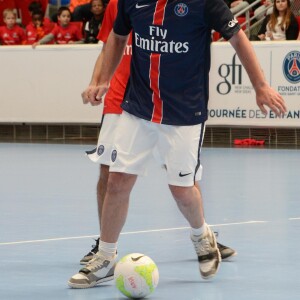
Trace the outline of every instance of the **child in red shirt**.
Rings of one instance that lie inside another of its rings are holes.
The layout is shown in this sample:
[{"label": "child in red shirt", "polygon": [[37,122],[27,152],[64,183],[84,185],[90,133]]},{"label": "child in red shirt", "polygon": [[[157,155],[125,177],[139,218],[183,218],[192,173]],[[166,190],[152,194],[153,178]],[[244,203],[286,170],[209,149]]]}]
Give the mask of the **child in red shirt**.
[{"label": "child in red shirt", "polygon": [[57,23],[51,33],[45,36],[40,40],[39,41],[32,44],[33,48],[34,48],[38,45],[45,44],[53,40],[58,44],[82,43],[83,43],[82,36],[82,34],[79,27],[76,25],[70,22],[71,20],[71,13],[68,7],[60,7],[58,11],[58,25]]},{"label": "child in red shirt", "polygon": [[41,39],[46,35],[50,33],[53,27],[51,23],[44,22],[43,12],[39,10],[35,11],[33,11],[31,15],[32,17],[32,22],[27,25],[26,28],[26,33],[27,41],[26,43],[30,45],[34,43],[39,41]]},{"label": "child in red shirt", "polygon": [[3,45],[20,45],[25,44],[26,40],[26,36],[24,30],[16,24],[16,16],[15,12],[11,9],[5,9],[3,12],[3,18],[4,22],[6,25],[0,27],[0,43]]}]

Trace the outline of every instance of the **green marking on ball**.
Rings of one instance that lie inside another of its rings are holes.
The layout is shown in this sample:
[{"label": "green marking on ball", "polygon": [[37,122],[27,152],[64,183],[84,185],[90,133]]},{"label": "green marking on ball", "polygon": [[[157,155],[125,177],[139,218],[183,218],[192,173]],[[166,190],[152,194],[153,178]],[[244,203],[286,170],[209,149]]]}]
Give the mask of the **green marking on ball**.
[{"label": "green marking on ball", "polygon": [[125,295],[130,298],[132,297],[131,293],[128,292],[125,287],[124,280],[124,278],[121,274],[116,280],[116,285],[119,290]]},{"label": "green marking on ball", "polygon": [[152,274],[157,267],[155,264],[148,264],[150,265],[142,266],[137,266],[135,267],[135,271],[141,276],[144,278],[151,292],[155,291],[154,290],[152,279]]}]

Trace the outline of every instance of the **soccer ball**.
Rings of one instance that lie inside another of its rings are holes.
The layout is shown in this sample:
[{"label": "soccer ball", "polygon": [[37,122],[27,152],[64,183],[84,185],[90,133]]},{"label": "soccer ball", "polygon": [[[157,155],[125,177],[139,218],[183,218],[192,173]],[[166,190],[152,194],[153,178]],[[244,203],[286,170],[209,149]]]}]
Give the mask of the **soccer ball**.
[{"label": "soccer ball", "polygon": [[145,297],[150,294],[154,291],[158,284],[159,278],[159,274],[158,269],[156,265],[152,259],[147,256],[143,254],[137,253],[133,253],[125,256],[117,263],[114,274],[115,283],[120,292],[126,296],[130,298],[141,298]]}]

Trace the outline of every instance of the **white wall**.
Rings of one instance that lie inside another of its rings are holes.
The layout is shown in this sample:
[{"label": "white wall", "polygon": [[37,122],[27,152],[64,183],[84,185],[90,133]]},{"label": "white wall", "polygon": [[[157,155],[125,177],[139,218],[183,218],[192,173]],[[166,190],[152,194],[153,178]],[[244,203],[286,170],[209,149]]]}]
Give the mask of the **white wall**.
[{"label": "white wall", "polygon": [[[80,94],[89,83],[95,61],[101,49],[101,45],[78,45],[52,46],[40,46],[33,50],[30,46],[0,47],[0,74],[1,78],[0,99],[0,123],[74,123],[81,124],[90,123],[94,124],[99,123],[102,108],[83,105]],[[253,43],[266,77],[271,85],[283,95],[289,108],[289,113],[282,119],[276,119],[271,113],[266,117],[262,116],[255,104],[255,95],[245,71],[240,65],[238,58],[233,62],[234,51],[228,43],[212,43],[212,62],[210,86],[210,101],[209,105],[210,113],[208,125],[266,126],[287,127],[300,127],[300,81],[291,83],[285,78],[283,66],[289,52],[296,53],[296,62],[300,68],[300,42],[263,42]],[[225,85],[224,74],[228,72]],[[230,93],[226,90],[230,85]],[[232,80],[235,73],[235,82]],[[283,90],[287,88],[294,91]]]},{"label": "white wall", "polygon": [[0,47],[0,72],[1,76],[0,101],[0,122],[5,123],[11,122],[18,123],[98,123],[101,117],[101,107],[93,107],[82,104],[81,93],[88,84],[90,80],[94,64],[101,49],[101,45],[77,45],[57,46],[53,45],[51,46],[40,46],[33,50],[30,46]]}]

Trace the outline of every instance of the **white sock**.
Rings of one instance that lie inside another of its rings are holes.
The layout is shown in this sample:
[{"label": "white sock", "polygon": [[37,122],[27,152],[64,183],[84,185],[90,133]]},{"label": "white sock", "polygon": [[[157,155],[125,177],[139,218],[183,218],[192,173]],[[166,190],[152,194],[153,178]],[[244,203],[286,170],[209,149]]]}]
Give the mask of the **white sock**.
[{"label": "white sock", "polygon": [[202,226],[199,228],[191,228],[191,235],[195,236],[199,236],[205,234],[207,231],[207,224],[204,222]]},{"label": "white sock", "polygon": [[109,257],[113,257],[116,253],[117,247],[117,243],[111,243],[103,242],[100,238],[99,246],[98,250],[105,256]]}]

